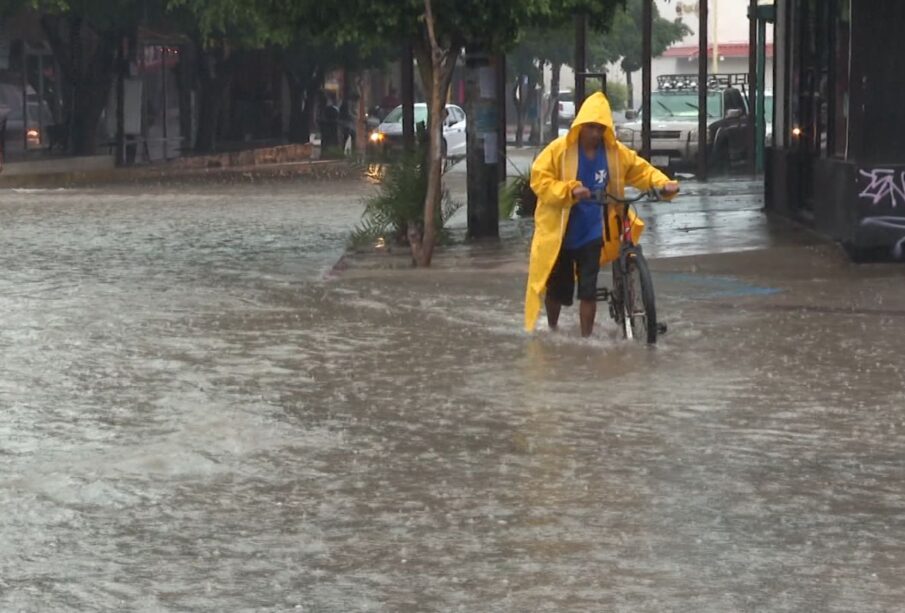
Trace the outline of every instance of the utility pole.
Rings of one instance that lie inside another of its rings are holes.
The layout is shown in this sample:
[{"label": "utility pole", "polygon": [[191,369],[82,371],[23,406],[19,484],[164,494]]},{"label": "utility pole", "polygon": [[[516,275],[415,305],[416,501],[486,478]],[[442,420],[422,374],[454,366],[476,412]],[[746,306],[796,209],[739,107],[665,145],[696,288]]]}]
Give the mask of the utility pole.
[{"label": "utility pole", "polygon": [[498,131],[499,158],[498,169],[498,182],[505,185],[508,175],[507,170],[507,119],[506,108],[507,80],[506,57],[505,53],[500,52],[495,56],[496,70],[496,78],[497,98],[499,102],[497,119]]},{"label": "utility pole", "polygon": [[713,0],[713,74],[719,73],[719,29],[718,31],[719,23],[719,0]]},{"label": "utility pole", "polygon": [[574,64],[575,82],[575,94],[574,99],[576,115],[584,101],[586,96],[585,74],[587,69],[586,64],[586,58],[587,48],[586,44],[587,30],[587,15],[580,13],[575,15],[575,24],[576,28],[575,37],[575,60]]},{"label": "utility pole", "polygon": [[651,156],[651,128],[652,112],[651,107],[652,85],[652,35],[653,13],[653,0],[644,0],[642,16],[642,124],[642,157],[649,160]]},{"label": "utility pole", "polygon": [[466,72],[467,78],[466,115],[469,119],[467,123],[466,161],[467,167],[467,234],[470,239],[499,238],[499,192],[500,164],[504,162],[500,155],[500,135],[499,109],[504,103],[499,98],[499,61],[505,61],[499,54],[490,55],[482,46],[466,47]]},{"label": "utility pole", "polygon": [[698,107],[698,180],[706,181],[708,172],[707,149],[708,144],[707,103],[708,85],[707,81],[708,43],[708,5],[707,0],[699,0],[699,26],[698,30],[699,40]]},{"label": "utility pole", "polygon": [[757,172],[756,152],[757,148],[757,137],[755,117],[756,102],[757,58],[757,0],[750,0],[748,13],[749,21],[749,61],[747,90],[748,104],[748,127],[749,131],[748,144],[748,164],[750,173],[754,176]]}]

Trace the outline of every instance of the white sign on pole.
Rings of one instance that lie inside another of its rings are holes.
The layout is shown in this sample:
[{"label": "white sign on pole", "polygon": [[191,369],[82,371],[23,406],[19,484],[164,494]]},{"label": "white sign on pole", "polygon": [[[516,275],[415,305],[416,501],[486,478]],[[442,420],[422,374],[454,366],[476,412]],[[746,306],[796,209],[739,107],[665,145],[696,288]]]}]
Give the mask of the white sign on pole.
[{"label": "white sign on pole", "polygon": [[9,70],[9,63],[10,43],[8,35],[5,31],[3,23],[0,21],[0,70]]},{"label": "white sign on pole", "polygon": [[132,136],[141,135],[142,131],[141,111],[142,107],[142,79],[128,78],[124,80],[124,134]]}]

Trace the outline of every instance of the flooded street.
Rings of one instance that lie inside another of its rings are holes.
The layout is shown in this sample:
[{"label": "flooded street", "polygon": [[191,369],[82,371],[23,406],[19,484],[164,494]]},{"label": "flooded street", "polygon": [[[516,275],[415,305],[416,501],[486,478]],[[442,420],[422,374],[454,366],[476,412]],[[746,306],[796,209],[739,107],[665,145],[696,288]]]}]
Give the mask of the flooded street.
[{"label": "flooded street", "polygon": [[[521,331],[526,261],[523,242],[477,249],[453,247],[430,272],[359,267],[331,275],[371,188],[366,182],[344,181],[236,187],[0,192],[0,408],[0,611],[356,611],[895,612],[905,600],[905,370],[901,366],[905,312],[905,271],[895,266],[856,267],[803,231],[764,219],[754,186],[735,182],[716,195],[692,186],[684,202],[643,206],[659,309],[671,330],[655,350],[624,343],[601,309],[601,324],[591,340],[579,339],[575,309],[565,313],[561,333]],[[528,236],[530,224],[510,221],[505,236]],[[453,192],[462,194],[462,175],[452,174]]]}]

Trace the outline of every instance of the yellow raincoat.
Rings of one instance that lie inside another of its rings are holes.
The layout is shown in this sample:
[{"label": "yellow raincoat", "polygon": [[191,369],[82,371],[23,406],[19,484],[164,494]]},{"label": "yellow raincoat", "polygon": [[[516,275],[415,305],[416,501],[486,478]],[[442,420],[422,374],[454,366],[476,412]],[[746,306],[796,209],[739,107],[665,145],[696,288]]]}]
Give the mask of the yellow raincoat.
[{"label": "yellow raincoat", "polygon": [[[534,330],[549,277],[557,260],[567,227],[571,208],[576,202],[572,195],[572,190],[583,184],[577,179],[580,125],[587,123],[605,125],[604,142],[609,170],[608,193],[615,197],[624,197],[624,189],[627,184],[642,190],[662,188],[670,179],[616,139],[610,105],[603,93],[595,93],[585,100],[567,135],[557,138],[540,153],[531,169],[531,187],[538,197],[535,215],[535,228],[532,242],[525,305],[525,330]],[[606,241],[605,231],[600,261],[604,264],[618,258],[621,229],[618,225],[616,207],[608,207],[608,218],[606,222],[610,228],[610,240]],[[632,213],[633,238],[637,242],[644,228],[643,221]]]}]

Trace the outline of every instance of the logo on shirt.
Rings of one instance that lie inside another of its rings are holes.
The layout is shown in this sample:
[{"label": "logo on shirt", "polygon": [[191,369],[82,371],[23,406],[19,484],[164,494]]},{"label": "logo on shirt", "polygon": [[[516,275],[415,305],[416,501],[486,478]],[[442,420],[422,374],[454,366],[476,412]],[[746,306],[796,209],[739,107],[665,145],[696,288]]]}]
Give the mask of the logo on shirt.
[{"label": "logo on shirt", "polygon": [[608,174],[607,170],[602,169],[595,172],[595,181],[597,185],[601,185],[607,182]]}]

